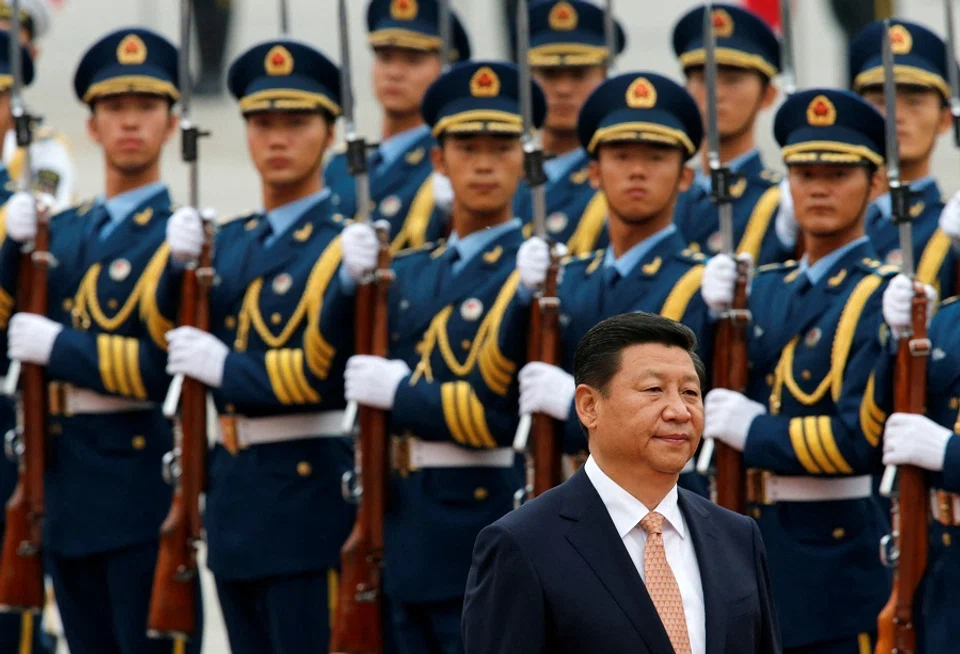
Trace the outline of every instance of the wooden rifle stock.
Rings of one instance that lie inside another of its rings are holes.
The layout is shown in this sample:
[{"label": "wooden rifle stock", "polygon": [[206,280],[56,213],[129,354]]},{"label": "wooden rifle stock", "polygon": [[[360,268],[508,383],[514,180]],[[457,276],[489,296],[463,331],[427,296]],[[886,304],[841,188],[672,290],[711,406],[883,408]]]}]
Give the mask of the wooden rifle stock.
[{"label": "wooden rifle stock", "polygon": [[[360,405],[359,409],[361,498],[355,524],[341,551],[341,575],[337,608],[330,647],[332,654],[379,654],[383,653],[381,570],[384,543],[383,528],[389,470],[388,444],[389,440],[389,425],[386,412]],[[377,273],[371,282],[360,285],[357,290],[356,331],[356,353],[387,357],[389,344],[388,295],[393,279],[388,228],[378,224],[377,231],[380,244]]]},{"label": "wooden rifle stock", "polygon": [[[916,632],[913,618],[915,594],[926,568],[928,548],[927,490],[925,472],[916,466],[899,466],[899,492],[893,504],[893,535],[897,554],[894,586],[889,600],[878,618],[878,635],[877,654],[916,654]],[[896,412],[924,415],[925,410],[927,359],[930,349],[926,327],[928,302],[923,289],[914,295],[911,312],[913,335],[900,341],[897,354],[894,394],[894,407]]]},{"label": "wooden rifle stock", "polygon": [[[159,551],[148,615],[148,634],[152,637],[168,637],[189,638],[197,632],[196,615],[198,565],[196,555],[196,546],[202,536],[202,517],[200,513],[200,497],[206,486],[207,423],[205,386],[196,380],[185,376],[181,392],[180,414],[174,421],[175,449],[172,455],[170,481],[176,484],[171,507],[161,527]],[[186,269],[183,274],[181,292],[180,325],[210,331],[208,291],[212,278],[212,225],[206,225],[207,235],[197,266]]]},{"label": "wooden rifle stock", "polygon": [[[559,259],[554,255],[545,279],[542,293],[532,303],[528,349],[528,360],[559,365],[559,310],[558,289]],[[560,424],[547,414],[537,413],[531,416],[531,430],[533,467],[532,496],[536,497],[563,482],[562,461],[562,450],[560,440]]]},{"label": "wooden rifle stock", "polygon": [[[42,536],[44,513],[44,476],[46,465],[46,446],[48,399],[43,366],[22,363],[21,376],[22,449],[18,464],[19,473],[17,486],[6,506],[6,527],[0,559],[0,610],[40,612],[44,603],[44,586],[42,560]],[[38,206],[37,232],[32,252],[22,254],[19,267],[18,303],[27,312],[46,316],[48,306],[49,225],[46,207]]]},{"label": "wooden rifle stock", "polygon": [[[748,278],[745,262],[738,261],[738,274],[734,289],[734,298],[730,314],[717,322],[716,345],[714,356],[714,387],[745,393],[748,381],[748,357],[746,332],[749,321],[747,310],[747,290]],[[717,440],[715,444],[716,470],[715,486],[717,505],[742,514],[746,513],[746,481],[741,452]]]}]

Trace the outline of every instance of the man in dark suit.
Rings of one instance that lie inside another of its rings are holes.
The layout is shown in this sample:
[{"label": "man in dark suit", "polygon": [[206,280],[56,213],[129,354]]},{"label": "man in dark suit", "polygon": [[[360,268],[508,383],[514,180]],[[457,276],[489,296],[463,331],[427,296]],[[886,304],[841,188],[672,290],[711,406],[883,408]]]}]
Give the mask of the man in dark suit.
[{"label": "man in dark suit", "polygon": [[765,551],[754,521],[720,508],[676,485],[680,470],[697,449],[703,425],[702,387],[705,367],[694,352],[694,332],[671,320],[644,312],[613,316],[590,330],[578,345],[574,366],[577,416],[588,435],[591,457],[573,478],[484,529],[477,538],[462,618],[466,654],[581,654],[780,654],[779,630],[770,592]]}]

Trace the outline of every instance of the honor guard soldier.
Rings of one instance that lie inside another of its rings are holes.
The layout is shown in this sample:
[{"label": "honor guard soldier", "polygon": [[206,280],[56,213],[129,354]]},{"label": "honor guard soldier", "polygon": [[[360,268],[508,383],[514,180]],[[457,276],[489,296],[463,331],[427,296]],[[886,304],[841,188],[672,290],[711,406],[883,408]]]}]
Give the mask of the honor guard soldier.
[{"label": "honor guard soldier", "polygon": [[[160,181],[160,158],[163,146],[177,130],[177,120],[171,109],[178,98],[177,49],[160,35],[139,27],[109,33],[86,51],[73,78],[76,95],[90,108],[87,131],[104,150],[106,186],[104,195],[53,217],[50,226],[50,253],[56,264],[49,268],[49,316],[18,313],[11,318],[7,335],[10,359],[45,366],[50,385],[48,465],[45,480],[45,557],[71,652],[161,653],[183,648],[183,643],[148,639],[145,627],[158,547],[159,529],[170,504],[171,490],[162,477],[161,459],[172,447],[171,427],[158,406],[170,379],[164,373],[165,355],[151,340],[140,310],[145,288],[155,281],[167,260],[163,237],[171,202],[166,186]],[[34,200],[19,192],[7,205],[5,242],[0,253],[0,285],[8,295],[15,291],[21,245],[34,239],[37,229]],[[187,649],[199,652],[199,637]]]},{"label": "honor guard soldier", "polygon": [[197,379],[211,390],[219,415],[216,445],[210,455],[204,519],[208,548],[208,564],[214,576],[232,650],[235,654],[326,653],[330,636],[331,599],[337,594],[339,551],[353,524],[353,509],[342,500],[339,480],[353,465],[352,447],[340,434],[344,406],[342,384],[345,349],[352,347],[353,330],[337,317],[352,309],[327,303],[328,286],[335,278],[341,257],[339,236],[342,226],[331,190],[322,186],[320,169],[325,151],[332,145],[341,100],[339,70],[323,53],[297,41],[277,40],[258,44],[237,57],[228,71],[228,87],[244,115],[251,158],[261,178],[263,210],[223,225],[215,238],[213,266],[218,273],[210,293],[211,334],[188,326],[167,332],[176,316],[179,262],[199,257],[205,229],[195,208],[182,208],[170,220],[167,238],[174,259],[161,280],[151,321],[156,336],[169,342],[167,372]]},{"label": "honor guard soldier", "polygon": [[[442,46],[439,0],[372,0],[367,11],[368,40],[374,52],[373,87],[382,109],[382,141],[369,157],[368,164],[373,205],[372,221],[387,220],[390,225],[394,251],[407,247],[422,246],[429,240],[445,235],[448,229],[447,215],[451,202],[449,184],[442,176],[434,174],[429,154],[437,142],[420,113],[422,99],[427,89],[442,72],[441,52]],[[331,159],[324,172],[325,182],[339,199],[338,211],[347,218],[353,218],[357,207],[353,177],[348,174],[346,156],[341,153]],[[470,59],[470,44],[467,33],[455,12],[450,10],[452,37],[449,54],[454,62]]]},{"label": "honor guard soldier", "polygon": [[[30,160],[35,188],[39,191],[50,194],[55,200],[55,212],[67,209],[74,200],[75,184],[75,171],[65,139],[60,133],[48,126],[40,126],[34,133],[34,140],[30,148]],[[37,43],[49,30],[51,14],[48,0],[21,0],[21,44],[29,50],[34,61],[38,60],[41,50]],[[11,179],[16,180],[23,165],[23,154],[17,148],[14,131],[10,128],[5,131],[2,149],[2,159]],[[8,0],[0,6],[0,30],[11,30],[11,20],[12,4]]]},{"label": "honor guard soldier", "polygon": [[[479,531],[512,509],[514,493],[523,485],[523,474],[512,449],[513,429],[489,419],[469,380],[476,369],[480,349],[516,287],[515,256],[523,240],[520,220],[512,217],[512,202],[523,169],[522,128],[518,69],[507,63],[479,62],[456,65],[431,86],[424,98],[423,115],[439,142],[431,154],[435,168],[450,179],[454,192],[451,238],[401,255],[394,262],[396,278],[389,295],[390,359],[355,355],[346,366],[346,398],[364,405],[391,411],[391,428],[396,437],[393,450],[393,474],[385,523],[385,592],[391,608],[389,617],[398,654],[455,654],[461,652],[460,618],[473,545]],[[357,224],[344,230],[344,275],[356,281],[376,265],[377,241],[371,227]],[[541,91],[532,81],[533,123],[541,126],[547,105]]]},{"label": "honor guard soldier", "polygon": [[[938,228],[938,219],[944,207],[940,189],[930,168],[937,137],[951,129],[952,118],[948,104],[950,96],[946,66],[947,48],[942,39],[923,26],[905,21],[891,21],[890,34],[897,94],[898,138],[901,156],[901,174],[904,183],[909,183],[911,192],[910,205],[919,280],[938,287],[943,298],[960,291],[956,286],[957,253],[952,251],[948,234]],[[884,75],[881,59],[883,21],[876,21],[863,30],[851,41],[849,50],[851,87],[880,111],[884,111],[883,79]],[[891,218],[890,194],[885,193],[874,201],[868,212],[866,222],[867,233],[881,260],[888,264],[899,265],[901,261],[898,239],[898,228]]]},{"label": "honor guard soldier", "polygon": [[[552,239],[567,244],[572,255],[592,252],[606,244],[606,204],[604,198],[590,184],[588,165],[591,157],[580,145],[577,134],[577,120],[581,107],[593,91],[606,79],[608,62],[625,50],[626,37],[621,24],[616,22],[616,52],[610,52],[605,39],[605,16],[602,8],[581,0],[558,0],[536,3],[529,9],[530,41],[529,63],[534,77],[546,94],[548,110],[542,134],[546,161],[543,166],[548,179],[546,187],[547,209],[546,229]],[[527,224],[531,224],[533,211],[530,190],[523,183],[515,201],[515,214]]]},{"label": "honor guard soldier", "polygon": [[[779,237],[777,211],[781,198],[780,175],[767,169],[756,146],[755,128],[759,113],[773,106],[778,91],[772,80],[780,69],[780,44],[772,29],[760,18],[748,10],[732,5],[714,3],[712,18],[717,44],[716,56],[718,65],[717,89],[720,162],[736,174],[731,189],[736,252],[749,254],[762,264],[785,261],[793,251],[796,235]],[[723,243],[717,206],[710,198],[711,183],[706,151],[702,155],[702,165],[690,190],[680,196],[675,213],[676,224],[693,249],[702,251],[709,256],[720,252]],[[673,32],[673,47],[686,76],[686,87],[706,115],[707,95],[703,25],[705,7],[701,6],[687,13],[676,25]]]},{"label": "honor guard soldier", "polygon": [[[640,72],[621,75],[604,82],[585,103],[578,121],[578,138],[592,159],[589,168],[591,183],[607,196],[610,246],[566,262],[558,291],[561,329],[560,366],[528,361],[526,344],[532,295],[545,280],[550,258],[548,246],[541,238],[531,238],[521,247],[517,261],[520,285],[501,323],[496,324],[479,360],[480,372],[493,396],[488,404],[503,402],[515,416],[518,402],[521,414],[543,413],[565,423],[563,452],[585,460],[587,444],[573,408],[575,386],[572,371],[575,348],[585,333],[601,320],[622,313],[646,310],[684,323],[697,334],[701,356],[708,361],[712,335],[708,313],[699,291],[705,256],[690,250],[672,220],[676,197],[690,186],[694,171],[685,164],[696,152],[704,134],[700,114],[693,98],[678,84],[655,73]],[[691,465],[681,479],[688,488],[705,494],[706,488]]]},{"label": "honor guard soldier", "polygon": [[[871,475],[879,469],[879,443],[863,422],[861,404],[869,375],[880,353],[881,293],[893,271],[880,266],[863,226],[869,200],[881,189],[885,147],[883,117],[864,100],[847,91],[814,89],[791,95],[776,114],[774,132],[782,151],[806,252],[802,260],[760,268],[750,287],[748,341],[750,372],[746,396],[728,389],[714,389],[706,396],[704,437],[716,438],[742,453],[747,473],[747,510],[757,519],[768,553],[785,653],[854,654],[871,651],[879,613],[890,593],[890,579],[876,552],[888,522],[872,493]],[[706,265],[702,294],[715,312],[732,302],[736,265],[731,257],[719,254]]]},{"label": "honor guard soldier", "polygon": [[[929,550],[924,581],[914,601],[920,645],[917,651],[927,654],[951,651],[960,635],[956,609],[960,604],[960,502],[960,328],[960,303],[956,296],[942,303],[927,332],[933,348],[928,359],[926,404],[928,416],[897,412],[889,417],[883,431],[884,463],[888,465],[913,465],[928,471],[926,477],[930,495],[931,522],[928,537]],[[883,312],[894,342],[911,331],[911,307],[914,293],[912,280],[898,275],[884,294]],[[874,384],[878,392],[870,411],[880,418],[891,411],[895,356],[882,358]]]}]

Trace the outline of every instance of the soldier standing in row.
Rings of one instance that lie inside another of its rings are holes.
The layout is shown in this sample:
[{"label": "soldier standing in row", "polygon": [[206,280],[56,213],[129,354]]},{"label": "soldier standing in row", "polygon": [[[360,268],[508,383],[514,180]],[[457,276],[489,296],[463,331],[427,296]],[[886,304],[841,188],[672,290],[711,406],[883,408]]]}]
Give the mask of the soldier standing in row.
[{"label": "soldier standing in row", "polygon": [[339,69],[324,54],[298,41],[278,40],[261,43],[241,54],[230,67],[227,84],[244,117],[250,156],[261,178],[263,210],[224,224],[215,238],[213,264],[218,273],[210,293],[212,334],[187,326],[169,331],[178,305],[178,281],[182,263],[199,257],[205,231],[195,207],[180,209],[170,220],[167,238],[173,258],[156,290],[156,302],[148,311],[154,337],[169,343],[167,372],[195,378],[211,389],[218,413],[217,444],[210,455],[205,508],[208,559],[234,654],[326,653],[338,583],[339,551],[352,526],[353,510],[340,496],[340,479],[352,466],[352,448],[340,431],[343,418],[343,366],[354,336],[349,322],[341,319],[350,306],[338,307],[327,299],[341,260],[339,235],[343,224],[331,190],[322,186],[320,171],[324,154],[333,142],[335,121],[341,112]]},{"label": "soldier standing in row", "polygon": [[[394,251],[407,247],[417,247],[446,233],[450,199],[449,183],[432,171],[430,152],[437,142],[419,112],[426,89],[440,76],[443,66],[439,0],[372,0],[367,11],[368,40],[374,52],[373,83],[375,94],[382,108],[382,141],[368,159],[373,206],[372,221],[383,219],[390,223]],[[345,154],[340,154],[331,159],[324,172],[324,180],[339,200],[338,211],[349,219],[354,217],[357,205],[353,178],[349,175]],[[470,59],[470,44],[467,34],[456,14],[451,10],[452,41],[450,45],[451,59],[457,63]]]},{"label": "soldier standing in row", "polygon": [[[51,222],[51,253],[57,263],[49,271],[49,316],[19,313],[11,318],[7,335],[9,358],[46,367],[50,385],[50,445],[45,483],[46,502],[45,555],[70,648],[76,654],[115,652],[127,654],[171,651],[171,642],[147,639],[145,625],[157,554],[159,528],[170,504],[171,492],[161,475],[161,458],[172,446],[171,428],[155,401],[162,400],[169,378],[164,374],[165,353],[152,342],[139,310],[146,288],[161,273],[167,256],[162,237],[171,208],[166,186],[160,180],[160,157],[164,145],[176,131],[177,119],[171,108],[178,98],[177,49],[160,35],[140,27],[111,32],[88,49],[77,68],[73,85],[78,98],[90,107],[87,132],[103,148],[106,171],[105,195],[57,215]],[[36,235],[35,205],[31,197],[17,194],[7,209],[7,237],[0,252],[0,287],[13,296],[21,246]],[[188,648],[199,651],[199,637]]]},{"label": "soldier standing in row", "polygon": [[[879,435],[865,422],[861,407],[870,372],[882,350],[879,340],[882,291],[893,269],[881,268],[863,226],[869,200],[882,188],[885,145],[883,117],[860,97],[844,91],[815,89],[794,94],[778,111],[774,131],[788,169],[789,186],[807,252],[800,261],[761,268],[750,286],[749,304],[752,314],[748,344],[750,371],[747,394],[716,388],[706,396],[704,438],[716,438],[742,453],[747,473],[747,509],[758,522],[767,550],[786,654],[855,654],[872,651],[878,615],[890,592],[890,578],[876,553],[888,523],[872,491],[872,476],[880,467]],[[732,302],[736,265],[731,257],[720,254],[707,263],[702,293],[711,309],[718,312]]]},{"label": "soldier standing in row", "polygon": [[[451,239],[402,254],[394,263],[396,278],[390,294],[391,359],[358,355],[349,360],[346,372],[346,398],[367,406],[391,411],[391,429],[396,436],[385,528],[385,592],[390,604],[391,627],[399,654],[456,654],[463,651],[459,621],[473,544],[480,530],[512,509],[514,492],[523,484],[522,471],[510,446],[514,434],[508,425],[489,420],[471,382],[480,351],[518,282],[514,260],[523,240],[520,221],[512,216],[512,201],[523,170],[522,127],[518,69],[505,63],[479,62],[455,66],[430,87],[424,99],[423,114],[439,144],[431,153],[435,169],[450,179],[454,193]],[[357,224],[344,230],[344,274],[355,282],[376,265],[376,237],[369,226]],[[533,122],[539,128],[546,111],[543,93],[533,85]]]}]

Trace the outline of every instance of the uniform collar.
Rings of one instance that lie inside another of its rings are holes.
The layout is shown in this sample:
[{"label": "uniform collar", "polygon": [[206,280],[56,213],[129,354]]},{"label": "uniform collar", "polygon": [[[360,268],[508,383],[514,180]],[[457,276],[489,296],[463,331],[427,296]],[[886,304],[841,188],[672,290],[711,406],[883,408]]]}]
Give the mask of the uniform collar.
[{"label": "uniform collar", "polygon": [[544,170],[551,184],[562,178],[573,169],[585,155],[585,150],[580,148],[552,158],[544,162]]},{"label": "uniform collar", "polygon": [[[873,204],[880,213],[883,218],[887,220],[891,220],[892,208],[891,201],[889,193],[885,193],[874,200]],[[936,186],[936,178],[931,175],[929,175],[910,183],[909,186],[911,193],[921,193],[925,192],[932,186]]]},{"label": "uniform collar", "polygon": [[622,278],[626,278],[645,257],[662,241],[676,232],[676,225],[672,223],[634,246],[619,258],[614,258],[612,246],[608,246],[605,255],[603,264],[604,268],[613,266]]},{"label": "uniform collar", "polygon": [[395,135],[385,140],[379,145],[378,150],[382,158],[382,163],[380,167],[385,168],[390,166],[394,163],[411,147],[417,142],[429,133],[429,126],[425,125],[421,125]]},{"label": "uniform collar", "polygon": [[266,213],[266,217],[271,227],[273,240],[281,236],[311,207],[321,202],[331,195],[330,187],[326,187],[317,192],[276,208]]},{"label": "uniform collar", "polygon": [[161,181],[156,181],[117,195],[108,200],[100,196],[97,203],[105,207],[112,223],[116,224],[122,221],[150,198],[166,190],[166,185]]},{"label": "uniform collar", "polygon": [[[756,160],[759,162],[760,158],[759,150],[753,149],[745,153],[734,158],[726,164],[730,171],[735,174],[739,174],[742,169],[746,168]],[[701,169],[696,172],[695,179],[695,183],[703,190],[708,193],[711,191],[711,182],[709,172]]]},{"label": "uniform collar", "polygon": [[[585,473],[596,490],[611,517],[621,540],[642,521],[651,510],[604,473],[591,455],[584,466]],[[678,502],[678,490],[675,484],[655,509],[679,534],[682,539],[686,537],[685,527]]]},{"label": "uniform collar", "polygon": [[491,245],[503,235],[512,230],[522,228],[522,222],[518,217],[502,223],[473,233],[460,239],[454,231],[446,242],[447,249],[457,249],[459,256],[459,266],[465,266],[475,257],[482,252],[486,251]]},{"label": "uniform collar", "polygon": [[815,264],[809,265],[807,255],[804,255],[799,264],[798,269],[801,274],[806,274],[811,284],[815,285],[849,252],[855,248],[869,242],[868,236],[862,236],[832,252],[819,260]]}]

